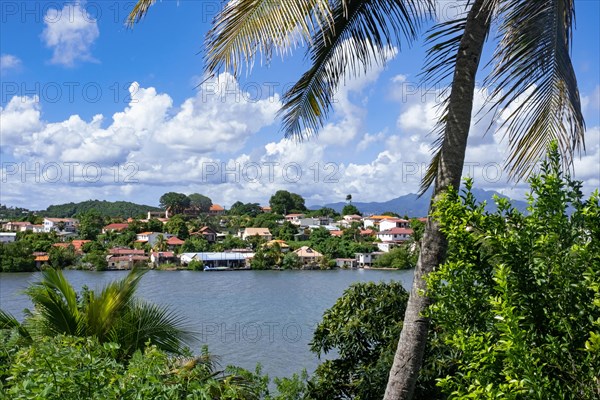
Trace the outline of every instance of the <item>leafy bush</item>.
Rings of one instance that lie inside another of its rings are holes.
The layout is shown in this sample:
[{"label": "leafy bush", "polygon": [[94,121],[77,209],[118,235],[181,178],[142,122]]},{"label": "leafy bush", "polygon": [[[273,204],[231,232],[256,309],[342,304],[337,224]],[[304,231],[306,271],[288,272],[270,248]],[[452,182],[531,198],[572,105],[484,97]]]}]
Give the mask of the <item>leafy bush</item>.
[{"label": "leafy bush", "polygon": [[[316,329],[310,349],[319,356],[333,352],[339,357],[324,362],[318,366],[313,377],[309,381],[307,390],[309,398],[327,400],[352,398],[363,399],[382,399],[401,327],[408,298],[408,294],[399,282],[378,283],[354,283],[333,306],[325,312],[322,320]],[[293,383],[297,391],[299,383],[296,379]]]},{"label": "leafy bush", "polygon": [[48,337],[20,349],[9,359],[6,378],[0,382],[0,395],[13,399],[46,399],[50,400],[109,399],[177,399],[185,398],[206,399],[257,399],[266,392],[267,378],[260,375],[259,369],[255,374],[232,366],[218,372],[213,358],[205,349],[199,357],[173,358],[153,346],[148,346],[143,352],[138,350],[126,364],[115,359],[119,351],[119,346],[113,343],[100,344],[95,338],[79,338],[67,336]]},{"label": "leafy bush", "polygon": [[410,249],[408,244],[403,244],[382,255],[376,259],[374,265],[380,268],[387,268],[406,269],[415,268],[418,256],[417,252]]},{"label": "leafy bush", "polygon": [[596,399],[600,397],[600,318],[600,214],[598,190],[587,201],[583,201],[579,183],[561,175],[559,156],[554,145],[542,166],[540,174],[530,180],[531,188],[529,215],[525,216],[511,207],[507,200],[495,199],[499,210],[494,214],[484,213],[482,204],[477,204],[471,192],[471,181],[467,182],[466,189],[460,197],[454,192],[447,195],[437,206],[436,216],[449,240],[448,261],[429,277],[430,296],[435,300],[430,312],[438,337],[434,345],[446,346],[446,373],[440,377],[438,385],[450,399],[478,398],[529,399]]}]

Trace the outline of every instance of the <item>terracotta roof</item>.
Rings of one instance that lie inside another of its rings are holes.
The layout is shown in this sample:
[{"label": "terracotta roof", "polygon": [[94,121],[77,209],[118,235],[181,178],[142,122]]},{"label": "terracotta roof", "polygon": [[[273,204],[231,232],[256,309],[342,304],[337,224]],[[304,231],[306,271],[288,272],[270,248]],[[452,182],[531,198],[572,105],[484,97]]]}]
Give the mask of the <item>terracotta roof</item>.
[{"label": "terracotta roof", "polygon": [[210,208],[210,211],[224,211],[224,208],[220,205],[216,204],[212,204]]},{"label": "terracotta roof", "polygon": [[311,248],[307,246],[302,246],[302,247],[294,251],[298,256],[302,258],[315,257],[322,257],[322,254]]},{"label": "terracotta roof", "polygon": [[144,232],[136,234],[139,236],[140,235],[150,235],[154,233],[155,232]]},{"label": "terracotta roof", "polygon": [[49,256],[47,255],[39,255],[35,257],[34,261],[38,262],[42,262],[49,261]]},{"label": "terracotta roof", "polygon": [[46,220],[53,222],[77,222],[77,219],[69,218],[43,218]]},{"label": "terracotta roof", "polygon": [[183,245],[185,242],[182,240],[176,237],[171,237],[166,241],[167,245]]},{"label": "terracotta roof", "polygon": [[396,227],[388,230],[379,232],[378,235],[393,234],[404,234],[411,235],[413,234],[413,230],[409,228],[400,228]]},{"label": "terracotta roof", "polygon": [[175,254],[172,252],[152,252],[152,257],[153,255],[156,259],[158,257],[171,258],[175,257]]},{"label": "terracotta roof", "polygon": [[267,228],[258,228],[252,227],[250,228],[245,228],[244,234],[247,236],[252,236],[256,235],[263,236],[271,236],[270,230]]},{"label": "terracotta roof", "polygon": [[149,257],[145,256],[135,255],[130,256],[126,255],[124,256],[111,256],[109,259],[110,262],[127,261],[145,261],[149,260]]},{"label": "terracotta roof", "polygon": [[342,230],[332,230],[328,232],[332,235],[330,236],[342,236],[343,232]]},{"label": "terracotta roof", "polygon": [[12,221],[7,223],[18,226],[26,226],[33,225],[30,222],[26,221]]},{"label": "terracotta roof", "polygon": [[130,255],[128,254],[137,255],[144,255],[145,251],[141,249],[118,248],[111,248],[113,249],[109,249],[108,253],[112,255]]},{"label": "terracotta roof", "polygon": [[130,225],[127,223],[112,223],[108,225],[107,225],[102,229],[107,230],[111,230],[120,231],[125,229]]},{"label": "terracotta roof", "polygon": [[286,218],[291,217],[297,217],[302,216],[305,214],[297,213],[291,213],[293,214],[288,214],[285,216]]}]

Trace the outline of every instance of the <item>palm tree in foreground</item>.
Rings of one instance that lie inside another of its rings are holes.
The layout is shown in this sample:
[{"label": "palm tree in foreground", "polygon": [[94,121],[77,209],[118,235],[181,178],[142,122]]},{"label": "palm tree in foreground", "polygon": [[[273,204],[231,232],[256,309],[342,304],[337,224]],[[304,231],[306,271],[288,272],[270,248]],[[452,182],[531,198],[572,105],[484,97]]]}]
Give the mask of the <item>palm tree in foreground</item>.
[{"label": "palm tree in foreground", "polygon": [[23,340],[30,341],[47,336],[64,335],[96,337],[100,343],[111,342],[120,344],[120,354],[124,357],[130,357],[137,349],[142,349],[149,343],[165,351],[180,355],[184,349],[184,344],[194,338],[193,333],[187,329],[185,319],[163,307],[143,302],[134,297],[140,280],[145,272],[133,269],[125,278],[107,284],[100,293],[85,289],[79,296],[60,270],[49,269],[42,272],[42,279],[25,290],[34,305],[33,311],[25,310],[26,317],[22,324],[8,313],[0,310],[0,329],[8,329],[15,330]]},{"label": "palm tree in foreground", "polygon": [[[512,177],[520,179],[528,175],[551,141],[556,140],[566,163],[571,165],[573,154],[583,146],[584,125],[576,79],[570,59],[570,47],[574,14],[574,0],[471,0],[464,5],[464,12],[454,20],[438,24],[431,29],[429,39],[431,46],[423,76],[426,83],[453,81],[442,105],[444,111],[436,129],[439,135],[434,156],[421,187],[422,192],[434,183],[431,206],[450,187],[459,188],[473,108],[475,81],[484,45],[493,26],[497,28],[496,50],[490,63],[493,69],[484,82],[493,89],[491,98],[496,111],[507,117],[500,127],[504,130],[510,152],[506,162]],[[434,13],[435,0],[283,0],[230,0],[216,17],[206,40],[206,71],[210,76],[221,70],[233,71],[236,76],[245,67],[251,67],[258,55],[268,62],[274,52],[283,54],[297,45],[306,44],[311,66],[291,89],[283,95],[282,117],[285,136],[301,140],[315,134],[327,118],[336,89],[347,77],[359,75],[374,65],[386,63],[390,47],[408,43],[418,38],[420,26]],[[422,314],[429,304],[424,277],[445,259],[446,241],[436,222],[430,219],[426,225],[402,331],[384,399],[410,399],[413,394],[425,347],[429,322]],[[128,19],[131,24],[141,20],[155,0],[139,0]]]}]

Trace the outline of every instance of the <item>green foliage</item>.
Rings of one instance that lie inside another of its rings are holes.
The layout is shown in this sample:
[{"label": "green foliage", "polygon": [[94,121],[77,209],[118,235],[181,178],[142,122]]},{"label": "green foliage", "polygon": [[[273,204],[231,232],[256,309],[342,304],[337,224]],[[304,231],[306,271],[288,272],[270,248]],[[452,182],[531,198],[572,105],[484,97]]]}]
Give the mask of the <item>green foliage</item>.
[{"label": "green foliage", "polygon": [[186,239],[182,247],[181,252],[204,252],[209,251],[211,246],[205,238],[201,236],[193,236]]},{"label": "green foliage", "polygon": [[284,215],[293,212],[302,212],[306,210],[305,201],[300,195],[283,190],[279,190],[270,198],[269,203],[272,210],[275,213]]},{"label": "green foliage", "polygon": [[343,208],[341,214],[344,215],[362,215],[356,206],[355,206],[351,204],[346,204]]},{"label": "green foliage", "polygon": [[107,269],[108,265],[106,258],[106,253],[101,251],[94,251],[87,253],[83,256],[82,261],[83,264],[97,271],[103,271]]},{"label": "green foliage", "polygon": [[376,259],[374,263],[375,267],[384,268],[409,269],[415,267],[418,259],[418,253],[410,249],[409,244],[402,244],[402,245],[395,247],[388,252],[383,254]]},{"label": "green foliage", "polygon": [[311,344],[311,350],[320,356],[334,351],[338,358],[327,360],[319,365],[308,384],[309,398],[321,400],[347,399],[352,398],[368,400],[382,398],[390,369],[408,298],[408,294],[399,282],[377,283],[354,283],[325,314],[316,329]]},{"label": "green foliage", "polygon": [[0,219],[13,221],[15,220],[19,220],[30,213],[28,209],[17,207],[7,207],[6,205],[0,204]]},{"label": "green foliage", "polygon": [[235,216],[247,215],[253,217],[255,217],[263,213],[261,206],[257,203],[243,203],[238,201],[233,204],[228,211],[228,215],[237,215]]},{"label": "green foliage", "polygon": [[173,192],[169,192],[162,195],[159,200],[159,203],[162,208],[166,210],[170,210],[171,215],[175,215],[183,212],[185,208],[189,207],[190,203],[189,197],[184,194],[180,193]]},{"label": "green foliage", "polygon": [[23,241],[16,241],[11,243],[0,244],[0,271],[5,272],[29,272],[35,270],[35,263],[30,245]]},{"label": "green foliage", "polygon": [[283,258],[281,268],[284,269],[300,269],[302,266],[302,261],[300,258],[296,253],[292,252],[288,252]]},{"label": "green foliage", "polygon": [[164,223],[155,218],[153,218],[147,221],[145,225],[144,231],[155,232],[163,232],[164,230]]},{"label": "green foliage", "polygon": [[31,249],[31,251],[36,252],[48,252],[52,245],[59,240],[55,231],[48,233],[21,232],[17,232],[17,241],[21,242]]},{"label": "green foliage", "polygon": [[[185,319],[164,307],[154,305],[135,299],[134,295],[143,273],[138,270],[131,271],[124,279],[109,283],[98,293],[86,289],[79,296],[60,271],[50,269],[42,272],[42,280],[29,287],[26,292],[34,306],[33,311],[24,313],[28,316],[20,326],[24,335],[36,341],[43,338],[63,334],[82,337],[91,336],[97,338],[100,343],[112,342],[120,344],[119,353],[120,357],[129,358],[136,350],[143,349],[148,341],[166,352],[179,353],[183,352],[183,343],[193,338],[193,334],[187,330]],[[0,326],[0,331],[14,328],[4,327]]]},{"label": "green foliage", "polygon": [[232,235],[227,235],[222,242],[215,245],[214,248],[218,251],[226,250],[238,248],[247,248],[248,244],[240,238]]},{"label": "green foliage", "polygon": [[0,396],[15,399],[77,400],[82,399],[184,399],[258,399],[266,393],[268,378],[261,376],[259,370],[254,373],[231,366],[224,370],[217,370],[213,358],[206,350],[198,357],[172,358],[154,346],[149,346],[143,352],[138,350],[126,364],[118,359],[119,346],[113,343],[99,343],[95,338],[79,338],[64,336],[46,338],[18,350],[12,356],[6,369],[6,378],[0,386]]},{"label": "green foliage", "polygon": [[270,269],[277,266],[281,265],[283,258],[282,254],[278,245],[270,246],[258,245],[256,252],[254,256],[251,261],[251,268],[254,269],[261,270]]},{"label": "green foliage", "polygon": [[55,246],[51,247],[48,253],[49,255],[49,260],[52,267],[58,269],[70,267],[76,265],[77,256],[73,247],[74,246],[70,245],[66,247],[61,247]]},{"label": "green foliage", "polygon": [[202,271],[204,268],[204,266],[202,262],[197,260],[193,260],[189,262],[187,266],[189,270],[198,271]]},{"label": "green foliage", "polygon": [[201,212],[208,212],[213,203],[212,204],[212,200],[208,197],[201,194],[195,193],[188,195],[188,197],[190,201],[191,206],[196,208]]},{"label": "green foliage", "polygon": [[469,180],[462,195],[452,192],[437,204],[436,216],[450,243],[447,262],[429,276],[430,295],[436,301],[429,311],[439,336],[433,346],[446,347],[445,363],[448,367],[437,385],[452,399],[483,398],[528,399],[597,399],[600,395],[600,348],[598,341],[600,314],[599,288],[600,274],[600,218],[599,195],[597,191],[586,202],[582,198],[580,184],[561,174],[559,157],[554,145],[542,166],[540,174],[530,180],[531,188],[529,215],[525,216],[513,209],[506,199],[495,199],[499,210],[494,214],[486,214],[473,197]]},{"label": "green foliage", "polygon": [[160,211],[160,208],[145,205],[141,205],[124,201],[118,201],[114,202],[94,200],[83,201],[85,202],[73,203],[73,202],[60,205],[51,205],[46,210],[39,213],[39,214],[47,217],[68,218],[85,213],[91,210],[98,212],[103,217],[120,217],[124,218],[146,216],[148,211]]},{"label": "green foliage", "polygon": [[276,238],[281,240],[288,241],[294,240],[294,235],[298,233],[298,227],[290,222],[286,220],[283,224],[276,227],[271,230],[271,231]]},{"label": "green foliage", "polygon": [[170,233],[176,236],[180,239],[184,240],[189,237],[189,231],[187,227],[186,223],[180,215],[175,215],[168,220],[164,226],[166,232]]},{"label": "green foliage", "polygon": [[94,209],[91,209],[77,216],[79,220],[78,233],[82,239],[91,240],[96,240],[97,237],[101,232],[105,222],[104,219],[98,211]]}]

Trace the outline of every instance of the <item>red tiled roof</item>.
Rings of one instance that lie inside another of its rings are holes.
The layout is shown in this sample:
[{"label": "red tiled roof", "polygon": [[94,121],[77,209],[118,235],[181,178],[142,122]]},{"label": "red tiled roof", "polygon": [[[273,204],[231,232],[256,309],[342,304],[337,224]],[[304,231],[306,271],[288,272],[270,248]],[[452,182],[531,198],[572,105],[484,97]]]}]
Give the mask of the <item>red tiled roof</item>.
[{"label": "red tiled roof", "polygon": [[185,242],[182,240],[176,237],[171,237],[166,241],[167,245],[183,245]]},{"label": "red tiled roof", "polygon": [[141,256],[133,255],[131,256],[111,256],[109,259],[110,262],[129,261],[148,261],[150,257],[145,256]]},{"label": "red tiled roof", "polygon": [[375,233],[375,231],[371,229],[360,230],[360,234],[366,236],[374,235]]},{"label": "red tiled roof", "polygon": [[221,206],[217,204],[212,204],[210,208],[210,211],[224,211],[224,208]]},{"label": "red tiled roof", "polygon": [[130,225],[127,223],[112,223],[108,225],[107,225],[102,229],[107,230],[111,230],[120,231],[125,229]]},{"label": "red tiled roof", "polygon": [[175,256],[173,252],[153,252],[152,254],[155,258],[159,257],[170,258],[176,257]]},{"label": "red tiled roof", "polygon": [[118,248],[117,248],[113,248],[108,250],[109,254],[114,255],[144,255],[145,251],[141,249]]},{"label": "red tiled roof", "polygon": [[332,237],[333,236],[342,236],[343,232],[344,231],[338,230],[333,230],[329,231]]},{"label": "red tiled roof", "polygon": [[396,227],[385,231],[379,232],[378,235],[390,234],[394,235],[397,234],[404,234],[411,235],[413,234],[413,230],[408,228],[400,228]]}]

